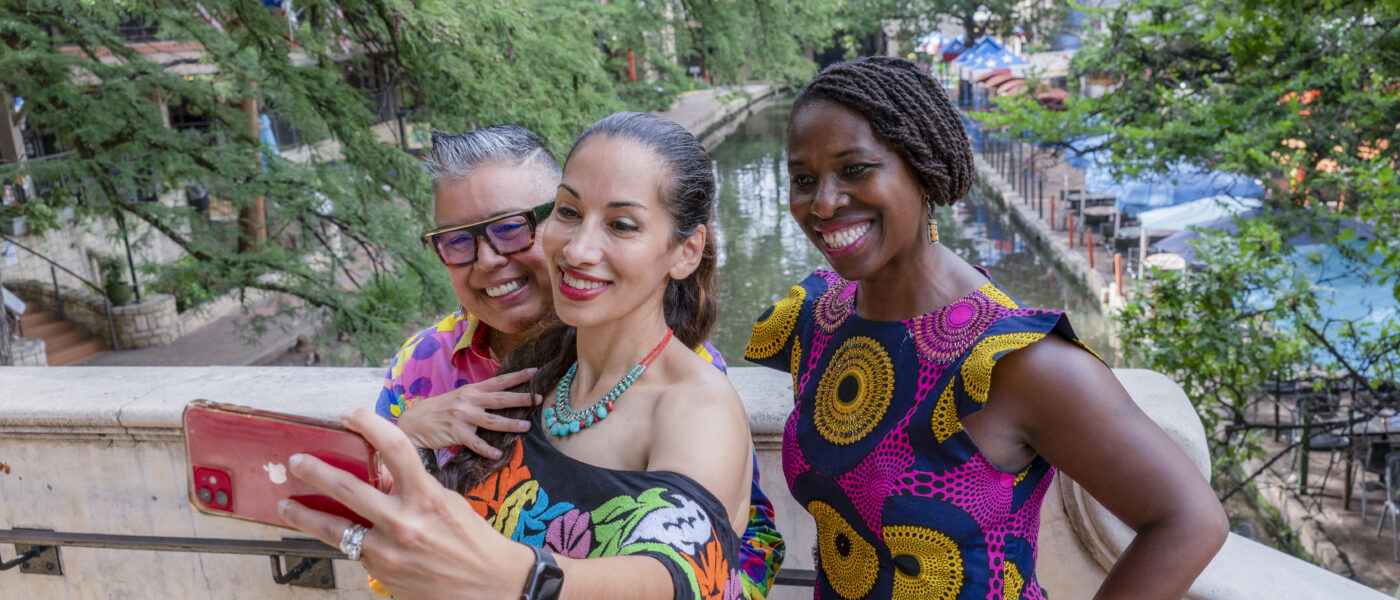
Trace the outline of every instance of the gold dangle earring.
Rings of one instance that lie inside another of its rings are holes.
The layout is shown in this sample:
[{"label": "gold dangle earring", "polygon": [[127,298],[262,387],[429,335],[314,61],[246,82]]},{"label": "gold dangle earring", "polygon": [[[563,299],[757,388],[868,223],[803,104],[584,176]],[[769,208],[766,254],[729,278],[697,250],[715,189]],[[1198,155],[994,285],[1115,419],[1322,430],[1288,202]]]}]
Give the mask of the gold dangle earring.
[{"label": "gold dangle earring", "polygon": [[922,200],[928,211],[928,226],[927,231],[929,245],[937,244],[939,240],[939,236],[937,222],[934,213],[933,205],[927,193],[925,193]]}]

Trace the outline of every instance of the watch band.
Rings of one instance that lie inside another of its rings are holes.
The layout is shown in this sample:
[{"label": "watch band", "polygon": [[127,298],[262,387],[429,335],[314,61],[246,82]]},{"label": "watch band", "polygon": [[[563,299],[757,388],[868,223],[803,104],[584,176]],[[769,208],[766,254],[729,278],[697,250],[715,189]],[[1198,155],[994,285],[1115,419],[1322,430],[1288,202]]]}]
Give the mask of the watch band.
[{"label": "watch band", "polygon": [[528,574],[521,597],[522,600],[557,600],[561,593],[564,573],[551,553],[533,545],[525,544],[533,551],[535,558],[535,562]]}]

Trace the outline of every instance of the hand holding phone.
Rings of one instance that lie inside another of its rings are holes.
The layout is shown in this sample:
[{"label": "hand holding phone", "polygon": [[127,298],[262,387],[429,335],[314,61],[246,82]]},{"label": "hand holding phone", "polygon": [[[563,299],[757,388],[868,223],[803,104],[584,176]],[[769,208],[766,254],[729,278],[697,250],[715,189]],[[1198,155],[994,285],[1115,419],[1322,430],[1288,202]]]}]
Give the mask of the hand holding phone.
[{"label": "hand holding phone", "polygon": [[383,492],[387,482],[381,480],[379,454],[362,436],[346,429],[339,423],[300,416],[197,400],[186,406],[183,417],[187,455],[190,503],[195,509],[206,514],[231,517],[282,527],[291,527],[278,516],[277,503],[283,499],[291,499],[316,510],[341,516],[366,526],[370,522],[289,473],[287,460],[294,453],[308,454],[348,472]]}]

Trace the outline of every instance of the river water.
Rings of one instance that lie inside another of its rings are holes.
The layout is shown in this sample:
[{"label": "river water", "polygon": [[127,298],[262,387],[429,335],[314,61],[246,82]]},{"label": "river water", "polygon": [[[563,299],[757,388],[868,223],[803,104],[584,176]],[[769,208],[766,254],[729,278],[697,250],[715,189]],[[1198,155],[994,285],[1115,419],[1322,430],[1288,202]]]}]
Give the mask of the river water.
[{"label": "river water", "polygon": [[[823,255],[811,245],[789,213],[784,131],[791,101],[779,101],[747,118],[737,129],[711,152],[718,176],[719,203],[716,223],[722,303],[721,316],[711,339],[731,364],[740,366],[753,321],[769,305],[784,296],[789,288],[816,268],[828,268]],[[970,263],[985,266],[996,281],[1025,305],[1065,310],[1079,336],[1113,365],[1114,359],[1109,321],[1098,312],[1097,304],[1069,285],[1060,272],[1028,245],[1014,224],[994,205],[974,193],[968,198],[938,212],[940,240]]]}]

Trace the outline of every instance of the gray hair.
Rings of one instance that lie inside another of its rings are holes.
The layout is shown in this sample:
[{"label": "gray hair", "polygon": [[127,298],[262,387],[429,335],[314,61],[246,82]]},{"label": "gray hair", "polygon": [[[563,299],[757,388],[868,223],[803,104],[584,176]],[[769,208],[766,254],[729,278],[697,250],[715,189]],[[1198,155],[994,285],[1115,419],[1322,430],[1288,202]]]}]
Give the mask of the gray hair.
[{"label": "gray hair", "polygon": [[511,166],[529,165],[538,168],[542,176],[537,181],[543,200],[552,199],[563,173],[557,161],[538,135],[526,128],[512,124],[499,124],[464,133],[454,134],[436,130],[432,131],[433,149],[424,162],[434,189],[442,182],[467,178],[483,165],[499,163]]}]

